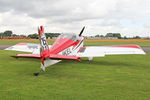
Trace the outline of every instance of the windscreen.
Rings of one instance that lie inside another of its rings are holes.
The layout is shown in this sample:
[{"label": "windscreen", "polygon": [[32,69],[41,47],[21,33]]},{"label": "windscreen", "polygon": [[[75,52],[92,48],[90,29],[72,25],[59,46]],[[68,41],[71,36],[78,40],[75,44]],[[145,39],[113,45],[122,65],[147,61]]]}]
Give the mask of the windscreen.
[{"label": "windscreen", "polygon": [[76,42],[77,41],[79,40],[79,36],[75,34],[62,34],[57,38],[65,38],[70,39]]}]

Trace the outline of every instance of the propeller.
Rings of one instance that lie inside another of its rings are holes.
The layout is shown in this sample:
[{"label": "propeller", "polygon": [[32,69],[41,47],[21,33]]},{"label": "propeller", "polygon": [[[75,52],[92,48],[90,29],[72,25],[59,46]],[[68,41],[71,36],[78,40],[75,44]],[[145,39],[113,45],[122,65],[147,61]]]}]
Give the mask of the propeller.
[{"label": "propeller", "polygon": [[80,36],[81,36],[85,28],[85,26],[84,26],[81,31],[79,35]]}]

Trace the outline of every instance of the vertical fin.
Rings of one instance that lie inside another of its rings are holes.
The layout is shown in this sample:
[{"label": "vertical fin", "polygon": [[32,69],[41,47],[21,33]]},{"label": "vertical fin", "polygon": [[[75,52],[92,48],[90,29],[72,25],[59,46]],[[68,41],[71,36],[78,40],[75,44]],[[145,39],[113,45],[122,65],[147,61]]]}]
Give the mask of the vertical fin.
[{"label": "vertical fin", "polygon": [[46,40],[46,36],[45,35],[43,26],[40,26],[38,29],[39,40],[41,48],[40,49],[41,61],[44,66],[44,62],[45,58],[49,58],[50,56],[50,50],[48,44]]},{"label": "vertical fin", "polygon": [[40,26],[40,28],[38,28],[39,35],[39,39],[42,51],[49,49],[48,44],[46,40],[46,36],[45,35],[43,26]]}]

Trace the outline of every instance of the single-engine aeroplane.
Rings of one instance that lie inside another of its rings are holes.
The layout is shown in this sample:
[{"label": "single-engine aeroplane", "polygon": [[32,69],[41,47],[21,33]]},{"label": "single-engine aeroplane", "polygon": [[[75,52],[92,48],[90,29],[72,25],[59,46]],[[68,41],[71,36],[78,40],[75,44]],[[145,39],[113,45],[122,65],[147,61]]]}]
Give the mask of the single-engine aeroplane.
[{"label": "single-engine aeroplane", "polygon": [[[94,56],[95,57],[104,57],[105,55],[109,55],[128,54],[145,54],[145,53],[140,46],[136,45],[122,45],[116,46],[118,45],[110,46],[83,46],[84,38],[82,35],[83,32],[85,28],[84,26],[83,28],[79,34],[80,35],[74,34],[63,34],[59,35],[53,45],[48,45],[48,42],[46,41],[46,37],[45,35],[43,26],[41,26],[38,28],[38,32],[40,45],[39,44],[25,43],[20,43],[10,47],[9,47],[4,50],[11,50],[27,52],[31,52],[33,54],[18,54],[15,56],[12,57],[21,58],[33,58],[40,59],[41,61],[41,69],[45,71],[45,68],[49,66],[59,62],[62,60],[74,60],[81,61],[79,60],[83,57],[88,57],[89,60],[92,60]],[[38,73],[35,73],[35,75],[38,75]]]}]

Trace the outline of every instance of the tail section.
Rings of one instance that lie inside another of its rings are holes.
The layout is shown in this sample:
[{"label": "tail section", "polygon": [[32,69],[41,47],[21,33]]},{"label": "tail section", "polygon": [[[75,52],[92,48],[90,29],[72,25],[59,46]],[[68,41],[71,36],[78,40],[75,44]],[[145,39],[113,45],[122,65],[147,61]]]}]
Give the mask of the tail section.
[{"label": "tail section", "polygon": [[46,40],[46,36],[45,35],[43,26],[40,26],[38,29],[39,40],[41,47],[40,49],[41,61],[44,66],[44,60],[45,58],[49,58],[50,56],[50,50],[48,44]]},{"label": "tail section", "polygon": [[46,50],[49,50],[48,44],[46,40],[46,36],[45,35],[43,26],[40,26],[40,28],[38,30],[39,35],[39,39],[41,47],[41,51],[42,49],[41,53],[42,52]]}]

